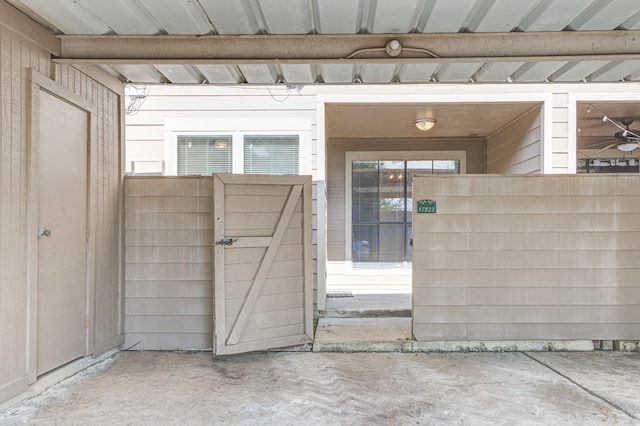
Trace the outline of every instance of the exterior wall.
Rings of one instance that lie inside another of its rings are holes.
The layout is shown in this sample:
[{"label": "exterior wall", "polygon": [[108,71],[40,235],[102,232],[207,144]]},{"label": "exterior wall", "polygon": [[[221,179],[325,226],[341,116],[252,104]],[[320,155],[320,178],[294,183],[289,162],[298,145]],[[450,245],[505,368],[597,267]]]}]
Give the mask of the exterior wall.
[{"label": "exterior wall", "polygon": [[330,290],[338,291],[343,288],[357,290],[359,286],[368,286],[375,285],[379,291],[396,291],[401,287],[396,284],[404,283],[406,287],[410,288],[411,276],[365,275],[345,275],[345,201],[346,197],[345,178],[346,167],[345,156],[347,151],[466,151],[466,159],[467,173],[482,174],[484,170],[485,143],[484,139],[451,140],[447,139],[429,141],[428,149],[425,149],[424,140],[395,140],[391,143],[387,140],[352,140],[330,139],[327,144],[327,284]]},{"label": "exterior wall", "polygon": [[126,290],[125,313],[125,347],[133,346],[137,350],[211,349],[213,334],[213,265],[213,205],[211,177],[142,178],[132,177],[125,179],[125,282]]},{"label": "exterior wall", "polygon": [[257,119],[262,120],[307,118],[311,123],[311,136],[307,150],[311,153],[308,167],[313,177],[313,226],[314,292],[317,288],[317,261],[318,185],[317,178],[318,168],[323,166],[318,164],[317,121],[316,94],[309,90],[297,91],[280,87],[252,87],[176,86],[169,87],[161,86],[150,86],[145,100],[140,109],[126,116],[126,133],[127,137],[126,170],[131,172],[131,161],[156,161],[156,168],[165,158],[166,121],[174,122],[182,118],[189,119],[209,119],[218,121],[245,121],[249,123]]},{"label": "exterior wall", "polygon": [[491,135],[487,139],[486,170],[487,174],[540,174],[542,163],[542,110],[537,107]]},{"label": "exterior wall", "polygon": [[96,258],[89,261],[96,263],[94,345],[96,355],[120,344],[122,322],[120,309],[121,301],[119,217],[121,178],[120,151],[121,147],[120,94],[115,89],[123,90],[121,85],[97,70],[93,73],[100,81],[109,82],[107,86],[69,66],[52,65],[48,51],[0,23],[0,108],[1,116],[0,141],[0,402],[27,389],[29,370],[28,329],[31,325],[28,301],[28,268],[27,233],[34,230],[27,230],[28,171],[30,114],[29,101],[30,97],[29,68],[51,78],[98,106],[98,170],[93,170],[93,178],[97,180],[96,209]]},{"label": "exterior wall", "polygon": [[433,199],[437,201],[437,214],[417,214],[414,220],[414,333],[417,340],[428,341],[546,340],[607,339],[640,340],[640,286],[637,278],[640,273],[640,176],[636,175],[574,176],[496,176],[418,177],[414,186],[414,200]]}]

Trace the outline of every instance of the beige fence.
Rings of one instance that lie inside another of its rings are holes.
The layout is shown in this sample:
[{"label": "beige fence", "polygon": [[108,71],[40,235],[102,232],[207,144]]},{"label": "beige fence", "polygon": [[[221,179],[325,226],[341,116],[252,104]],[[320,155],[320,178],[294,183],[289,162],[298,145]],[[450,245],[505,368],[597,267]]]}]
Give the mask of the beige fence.
[{"label": "beige fence", "polygon": [[420,176],[414,180],[413,325],[415,339],[423,341],[558,340],[640,339],[640,175],[519,176],[466,175],[462,176]]}]

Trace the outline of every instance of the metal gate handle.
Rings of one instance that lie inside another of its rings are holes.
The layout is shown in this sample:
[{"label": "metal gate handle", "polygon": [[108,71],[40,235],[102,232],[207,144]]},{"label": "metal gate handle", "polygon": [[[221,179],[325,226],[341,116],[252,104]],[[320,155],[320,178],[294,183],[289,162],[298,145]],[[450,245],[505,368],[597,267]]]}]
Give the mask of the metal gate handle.
[{"label": "metal gate handle", "polygon": [[222,239],[216,242],[216,245],[230,246],[234,244],[233,243],[237,241],[237,239],[226,238],[222,238]]}]

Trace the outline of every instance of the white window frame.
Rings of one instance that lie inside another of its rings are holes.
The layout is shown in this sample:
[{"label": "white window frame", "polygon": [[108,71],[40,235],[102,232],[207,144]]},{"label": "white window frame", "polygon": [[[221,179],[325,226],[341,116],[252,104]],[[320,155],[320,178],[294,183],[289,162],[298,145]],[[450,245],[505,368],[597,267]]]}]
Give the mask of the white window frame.
[{"label": "white window frame", "polygon": [[309,118],[292,117],[288,118],[240,117],[232,118],[166,118],[164,124],[164,146],[165,174],[171,176],[177,175],[177,144],[178,136],[232,136],[232,174],[244,174],[244,135],[261,136],[294,135],[299,137],[298,143],[299,156],[298,175],[310,175],[312,170],[311,158],[312,154],[311,139],[312,124]]},{"label": "white window frame", "polygon": [[349,151],[345,153],[345,275],[411,275],[411,269],[407,268],[354,268],[352,260],[352,163],[355,161],[388,161],[393,160],[404,161],[454,160],[459,162],[459,174],[466,174],[466,151]]}]

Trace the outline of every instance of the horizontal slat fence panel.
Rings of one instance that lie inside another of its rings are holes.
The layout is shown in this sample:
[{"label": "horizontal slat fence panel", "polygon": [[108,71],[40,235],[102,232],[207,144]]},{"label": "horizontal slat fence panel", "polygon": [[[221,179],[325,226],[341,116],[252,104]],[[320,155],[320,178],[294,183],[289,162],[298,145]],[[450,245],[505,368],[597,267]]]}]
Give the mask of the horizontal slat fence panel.
[{"label": "horizontal slat fence panel", "polygon": [[125,180],[125,276],[126,284],[125,315],[126,333],[125,346],[137,344],[135,350],[169,350],[210,349],[212,345],[213,301],[212,279],[213,275],[212,253],[213,247],[213,215],[212,186],[210,177],[182,177],[178,178],[130,177]]},{"label": "horizontal slat fence panel", "polygon": [[640,193],[640,175],[575,176],[420,176],[414,180],[414,200],[431,199],[437,202],[437,214],[414,214],[413,293],[415,339],[424,341],[545,340],[640,340]]}]

